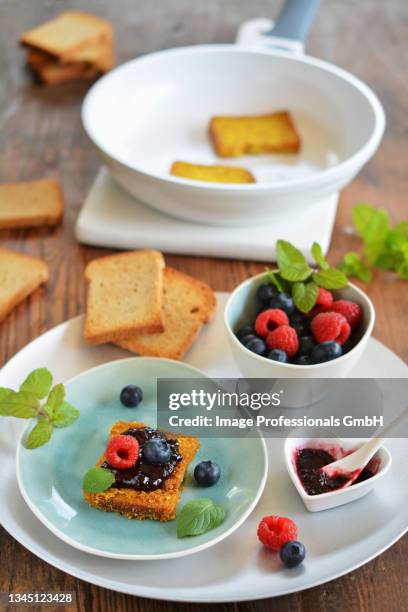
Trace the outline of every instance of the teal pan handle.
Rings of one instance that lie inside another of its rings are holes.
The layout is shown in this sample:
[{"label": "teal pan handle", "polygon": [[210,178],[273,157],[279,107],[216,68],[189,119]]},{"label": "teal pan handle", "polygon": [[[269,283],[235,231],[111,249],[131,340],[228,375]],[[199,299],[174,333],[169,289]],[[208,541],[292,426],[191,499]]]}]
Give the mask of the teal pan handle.
[{"label": "teal pan handle", "polygon": [[279,38],[286,38],[304,43],[319,6],[320,0],[287,0],[286,3],[273,28],[267,35]]}]

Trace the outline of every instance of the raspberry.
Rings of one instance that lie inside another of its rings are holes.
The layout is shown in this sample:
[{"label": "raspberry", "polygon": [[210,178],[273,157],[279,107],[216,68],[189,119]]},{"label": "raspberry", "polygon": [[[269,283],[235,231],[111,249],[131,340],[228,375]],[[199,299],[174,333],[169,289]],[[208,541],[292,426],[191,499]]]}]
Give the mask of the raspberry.
[{"label": "raspberry", "polygon": [[276,516],[266,516],[261,521],[258,527],[257,534],[259,539],[263,545],[275,551],[279,551],[284,544],[289,541],[296,540],[298,535],[298,529],[294,522],[288,518]]},{"label": "raspberry", "polygon": [[311,330],[318,343],[329,341],[335,341],[341,345],[349,338],[351,331],[350,326],[344,316],[336,312],[324,312],[326,313],[321,313],[314,317],[311,323]]},{"label": "raspberry", "polygon": [[293,357],[297,353],[299,346],[299,340],[295,329],[288,325],[281,325],[267,335],[266,343],[269,350],[278,349],[285,351],[288,357]]},{"label": "raspberry", "polygon": [[345,318],[349,324],[352,330],[356,328],[360,321],[362,312],[360,306],[356,303],[346,300],[338,300],[332,303],[330,310],[342,314]]},{"label": "raspberry", "polygon": [[127,469],[134,466],[139,456],[139,445],[137,441],[133,436],[127,435],[116,435],[109,440],[105,453],[108,464],[112,467],[120,469]]},{"label": "raspberry", "polygon": [[313,317],[322,312],[328,311],[331,307],[333,303],[333,296],[331,292],[323,288],[319,288],[317,297],[316,304],[313,308],[307,315]]},{"label": "raspberry", "polygon": [[275,308],[271,308],[264,311],[259,314],[255,322],[255,330],[258,336],[265,339],[267,335],[276,328],[282,325],[289,325],[289,320],[287,314],[283,310]]}]

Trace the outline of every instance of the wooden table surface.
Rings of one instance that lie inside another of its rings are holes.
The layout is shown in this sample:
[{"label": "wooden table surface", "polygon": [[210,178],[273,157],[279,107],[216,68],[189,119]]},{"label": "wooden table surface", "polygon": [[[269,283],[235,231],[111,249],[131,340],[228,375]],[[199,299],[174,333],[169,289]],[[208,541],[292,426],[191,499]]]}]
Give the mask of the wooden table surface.
[{"label": "wooden table surface", "polygon": [[[51,268],[51,281],[12,313],[0,328],[0,365],[32,339],[57,324],[84,311],[85,301],[84,267],[88,261],[109,251],[78,245],[74,237],[74,223],[84,198],[99,167],[99,161],[80,126],[80,104],[89,84],[79,83],[48,89],[34,84],[24,67],[24,54],[16,42],[20,33],[65,9],[80,8],[108,17],[116,27],[118,63],[141,54],[162,48],[205,42],[232,42],[239,23],[248,18],[276,15],[282,3],[270,0],[209,0],[202,2],[187,0],[144,0],[96,1],[4,0],[0,4],[0,123],[1,149],[0,180],[9,182],[46,176],[59,176],[65,193],[66,211],[63,226],[55,230],[7,231],[0,235],[0,245],[44,257]],[[311,31],[307,47],[308,52],[350,70],[369,84],[377,93],[384,104],[388,119],[386,135],[379,151],[361,174],[342,194],[329,259],[335,264],[344,251],[359,248],[359,242],[350,232],[350,211],[353,204],[362,201],[386,207],[396,222],[407,218],[407,194],[408,128],[406,67],[408,28],[408,3],[404,0],[348,0],[326,0]],[[396,611],[408,610],[408,539],[404,538],[378,558],[351,574],[328,584],[300,593],[267,601],[213,606],[213,612],[238,610],[247,612],[301,610],[308,612],[321,610]],[[203,611],[210,607],[143,600],[115,593],[81,582],[46,564],[27,551],[5,532],[0,530],[0,591],[76,591],[78,610],[131,611]],[[376,307],[377,319],[374,335],[407,361],[408,285],[387,273],[378,273],[366,289]],[[173,256],[168,254],[167,262],[210,283],[215,290],[230,290],[243,279],[263,269],[263,264],[239,261]]]}]

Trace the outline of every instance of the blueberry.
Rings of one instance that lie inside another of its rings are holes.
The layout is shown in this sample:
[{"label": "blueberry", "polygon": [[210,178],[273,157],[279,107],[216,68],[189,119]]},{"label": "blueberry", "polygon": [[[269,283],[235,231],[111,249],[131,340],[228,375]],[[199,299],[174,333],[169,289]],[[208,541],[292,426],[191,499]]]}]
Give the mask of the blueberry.
[{"label": "blueberry", "polygon": [[255,334],[254,329],[253,327],[249,325],[245,325],[236,333],[236,337],[240,340],[241,340],[246,336]]},{"label": "blueberry", "polygon": [[296,331],[298,336],[307,335],[310,329],[310,321],[308,317],[297,311],[290,316],[290,324]]},{"label": "blueberry", "polygon": [[261,339],[257,337],[251,337],[250,339],[246,338],[246,341],[244,345],[247,349],[259,355],[265,355],[266,351],[266,343]]},{"label": "blueberry", "polygon": [[253,332],[252,334],[250,334],[243,336],[240,340],[243,345],[246,346],[249,341],[258,338]]},{"label": "blueberry", "polygon": [[198,485],[203,487],[207,487],[212,486],[217,483],[221,475],[221,471],[219,465],[211,460],[206,460],[208,461],[203,461],[196,466],[194,470],[194,477]]},{"label": "blueberry", "polygon": [[304,316],[304,315],[297,310],[296,310],[291,314],[290,318],[290,322],[292,326],[294,326],[298,324],[303,324]]},{"label": "blueberry", "polygon": [[171,450],[169,445],[167,441],[161,438],[152,438],[143,444],[142,448],[142,452],[143,460],[146,464],[155,465],[165,465],[170,462],[171,454]]},{"label": "blueberry", "polygon": [[312,365],[313,363],[310,355],[300,355],[295,359],[295,363],[298,365]]},{"label": "blueberry", "polygon": [[342,355],[342,348],[337,342],[333,341],[327,341],[316,345],[313,349],[311,354],[312,362],[315,363],[320,363],[332,360],[337,358]]},{"label": "blueberry", "polygon": [[305,336],[301,336],[299,339],[299,347],[297,355],[299,356],[308,355],[312,352],[313,348],[316,346],[316,342],[312,335],[306,335]]},{"label": "blueberry", "polygon": [[277,361],[283,363],[287,363],[288,359],[286,352],[282,350],[278,349],[273,349],[267,354],[267,358],[271,360]]},{"label": "blueberry", "polygon": [[290,568],[294,568],[300,565],[304,560],[306,555],[306,551],[304,546],[301,542],[297,541],[288,541],[281,547],[280,552],[280,557],[285,567]]},{"label": "blueberry", "polygon": [[143,392],[141,388],[135,385],[128,385],[123,388],[120,394],[120,400],[123,405],[127,407],[131,408],[135,407],[139,405],[143,399]]},{"label": "blueberry", "polygon": [[266,304],[271,298],[275,296],[276,292],[276,288],[270,283],[264,283],[259,286],[256,295],[259,301]]},{"label": "blueberry", "polygon": [[269,303],[269,308],[278,308],[283,310],[289,315],[293,313],[295,308],[291,297],[285,293],[278,293],[272,297]]}]

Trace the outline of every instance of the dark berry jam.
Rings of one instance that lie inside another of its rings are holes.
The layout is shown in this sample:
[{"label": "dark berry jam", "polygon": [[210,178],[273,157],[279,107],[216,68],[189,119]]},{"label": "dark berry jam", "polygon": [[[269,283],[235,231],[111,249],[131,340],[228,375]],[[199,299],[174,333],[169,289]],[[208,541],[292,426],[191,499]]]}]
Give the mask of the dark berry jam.
[{"label": "dark berry jam", "polygon": [[[102,466],[111,470],[115,477],[115,482],[112,486],[118,488],[127,488],[149,492],[161,488],[164,482],[172,473],[178,462],[182,461],[182,457],[179,451],[179,445],[177,440],[167,439],[164,433],[158,430],[146,427],[147,428],[132,428],[122,433],[122,435],[129,435],[134,437],[140,445],[140,456],[138,461],[132,468],[126,469],[120,469],[112,467],[105,461]],[[143,444],[153,438],[165,439],[169,445],[171,454],[169,463],[163,465],[154,465],[148,464],[143,461]]]},{"label": "dark berry jam", "polygon": [[[331,478],[321,471],[321,468],[335,461],[335,458],[327,451],[320,449],[305,448],[297,451],[296,460],[296,467],[299,478],[305,490],[308,495],[316,495],[336,490],[342,487],[348,480],[347,476],[340,474]],[[353,484],[366,480],[374,475],[370,470],[364,468]]]}]

